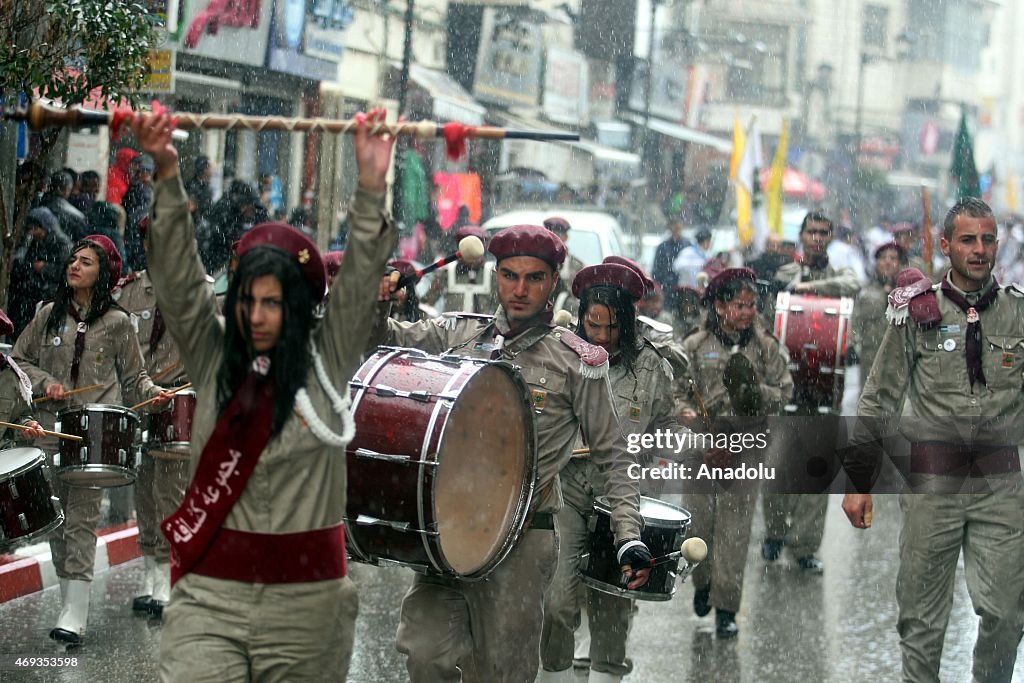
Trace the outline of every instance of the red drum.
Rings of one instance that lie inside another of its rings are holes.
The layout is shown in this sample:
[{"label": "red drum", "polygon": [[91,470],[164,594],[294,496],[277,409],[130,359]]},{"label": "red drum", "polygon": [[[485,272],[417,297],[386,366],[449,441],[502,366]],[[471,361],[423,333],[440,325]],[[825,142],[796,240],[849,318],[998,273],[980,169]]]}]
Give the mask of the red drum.
[{"label": "red drum", "polygon": [[145,444],[148,449],[188,452],[190,447],[193,417],[195,412],[196,402],[196,393],[191,390],[183,390],[176,393],[165,410],[147,415],[147,427],[144,439]]},{"label": "red drum", "polygon": [[91,488],[115,487],[131,484],[135,481],[139,460],[138,449],[133,446],[140,421],[138,414],[122,406],[102,404],[87,404],[79,407],[63,410],[58,413],[55,430],[82,437],[82,441],[61,439],[58,453],[54,454],[54,463],[58,477],[70,485]]},{"label": "red drum", "polygon": [[790,358],[789,368],[793,376],[795,385],[794,398],[800,404],[827,408],[838,414],[842,402],[845,374],[845,364],[850,321],[854,302],[852,298],[832,298],[800,295],[781,291],[777,296],[775,311],[775,334],[788,350]]},{"label": "red drum", "polygon": [[[600,591],[621,597],[652,601],[668,601],[675,593],[679,573],[678,560],[662,562],[653,566],[647,583],[636,589],[631,590],[625,587],[622,569],[618,562],[611,522],[611,508],[606,498],[602,497],[595,500],[589,523],[589,551],[581,556],[577,572],[584,583]],[[664,557],[679,551],[691,523],[691,516],[688,511],[663,501],[642,496],[640,510],[644,523],[641,533],[641,539],[655,558]]]},{"label": "red drum", "polygon": [[48,534],[63,522],[63,515],[57,498],[53,496],[49,482],[45,474],[45,456],[42,450],[34,448],[15,448],[0,452],[0,549],[6,549]]},{"label": "red drum", "polygon": [[434,356],[415,350],[382,347],[361,366],[350,383],[356,434],[347,451],[348,492],[346,526],[348,548],[353,559],[379,565],[398,564],[422,571],[470,579],[482,578],[496,566],[514,546],[524,524],[536,481],[536,438],[527,385],[509,364],[450,356]]}]

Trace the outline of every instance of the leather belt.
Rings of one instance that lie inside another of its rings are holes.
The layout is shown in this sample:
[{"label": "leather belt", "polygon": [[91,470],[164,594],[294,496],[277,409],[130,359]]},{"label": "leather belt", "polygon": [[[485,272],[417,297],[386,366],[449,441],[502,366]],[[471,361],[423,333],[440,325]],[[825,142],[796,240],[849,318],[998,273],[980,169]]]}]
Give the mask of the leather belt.
[{"label": "leather belt", "polygon": [[981,445],[969,448],[961,444],[953,444],[945,442],[918,442],[911,445],[911,472],[916,473],[963,477],[982,477],[1020,472],[1020,464],[1017,445]]},{"label": "leather belt", "polygon": [[244,582],[270,584],[311,582],[342,578],[346,575],[345,535],[343,523],[332,527],[296,533],[268,534],[241,531],[222,527],[213,538],[206,552],[190,571],[213,578]]}]

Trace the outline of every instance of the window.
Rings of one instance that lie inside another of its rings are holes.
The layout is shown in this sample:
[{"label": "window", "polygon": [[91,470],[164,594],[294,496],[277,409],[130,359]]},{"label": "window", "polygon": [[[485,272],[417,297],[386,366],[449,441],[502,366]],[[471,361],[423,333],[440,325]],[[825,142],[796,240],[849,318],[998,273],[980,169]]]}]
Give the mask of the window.
[{"label": "window", "polygon": [[886,51],[888,39],[889,8],[875,5],[865,5],[863,11],[862,34],[862,42],[864,47],[876,48],[882,52]]}]

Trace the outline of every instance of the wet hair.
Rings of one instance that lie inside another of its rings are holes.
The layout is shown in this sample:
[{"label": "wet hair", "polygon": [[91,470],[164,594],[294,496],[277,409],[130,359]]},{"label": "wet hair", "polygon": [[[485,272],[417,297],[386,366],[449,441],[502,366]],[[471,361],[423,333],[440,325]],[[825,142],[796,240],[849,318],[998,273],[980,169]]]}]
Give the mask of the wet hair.
[{"label": "wet hair", "polygon": [[419,299],[414,284],[409,284],[403,288],[406,293],[406,298],[402,307],[393,310],[392,316],[400,320],[414,322],[420,321],[423,317],[423,313],[419,307]]},{"label": "wet hair", "polygon": [[72,304],[72,291],[67,279],[67,270],[75,254],[86,248],[90,248],[96,254],[99,267],[98,277],[94,287],[89,309],[83,319],[83,323],[90,324],[101,317],[114,304],[111,292],[115,283],[111,282],[108,259],[105,252],[93,242],[83,239],[76,244],[64,264],[64,276],[59,280],[54,294],[53,305],[46,324],[46,334],[58,335]]},{"label": "wet hair", "polygon": [[262,246],[247,251],[239,260],[237,268],[229,283],[225,301],[225,330],[222,361],[218,374],[217,384],[219,413],[223,413],[231,399],[246,378],[256,353],[252,346],[248,317],[242,316],[242,330],[238,327],[235,311],[240,298],[250,294],[253,280],[265,276],[273,276],[281,283],[283,303],[281,337],[270,353],[272,378],[274,383],[274,400],[272,426],[272,435],[279,435],[292,411],[296,392],[304,386],[307,374],[312,362],[309,343],[314,317],[314,305],[310,289],[299,268],[282,252],[274,248]]},{"label": "wet hair", "polygon": [[800,227],[800,233],[802,234],[810,221],[819,222],[827,224],[830,233],[834,231],[834,227],[832,221],[824,214],[818,211],[810,211],[805,216]]},{"label": "wet hair", "polygon": [[945,217],[943,224],[943,236],[948,241],[952,240],[957,217],[964,215],[973,218],[983,218],[994,217],[993,212],[989,205],[980,199],[972,197],[964,197],[950,208]]},{"label": "wet hair", "polygon": [[738,279],[720,287],[715,297],[707,307],[707,315],[705,323],[705,328],[713,332],[721,329],[721,325],[719,317],[714,304],[715,302],[727,303],[733,300],[742,292],[746,291],[754,294],[756,302],[759,292],[756,283],[746,279]]},{"label": "wet hair", "polygon": [[580,337],[589,342],[584,324],[584,317],[593,304],[605,305],[614,315],[619,327],[619,353],[626,370],[631,371],[640,351],[640,345],[637,332],[635,307],[631,296],[621,288],[604,285],[598,285],[582,290],[579,301],[579,320],[577,333]]}]

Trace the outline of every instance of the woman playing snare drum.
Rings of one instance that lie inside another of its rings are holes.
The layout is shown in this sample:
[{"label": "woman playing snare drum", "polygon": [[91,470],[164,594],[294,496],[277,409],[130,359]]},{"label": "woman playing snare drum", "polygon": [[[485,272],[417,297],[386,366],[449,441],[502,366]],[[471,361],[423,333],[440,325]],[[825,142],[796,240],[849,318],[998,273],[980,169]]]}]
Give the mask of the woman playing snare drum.
[{"label": "woman playing snare drum", "polygon": [[[47,428],[52,428],[58,411],[86,403],[122,404],[123,400],[132,404],[156,397],[165,400],[171,396],[153,383],[145,371],[141,352],[128,315],[113,303],[111,290],[120,277],[121,258],[114,244],[105,236],[91,235],[76,243],[67,264],[65,280],[59,284],[53,302],[42,306],[14,345],[13,357],[29,377],[35,395],[44,394],[48,400],[39,404],[38,417]],[[65,513],[65,524],[55,532],[50,541],[53,563],[61,584],[62,610],[50,638],[73,645],[81,644],[87,619],[96,543],[96,525],[99,519],[103,490],[68,486],[55,476],[54,488]],[[56,439],[43,440],[41,447],[51,453],[57,450]],[[93,385],[99,387],[66,397],[72,389]]]}]

